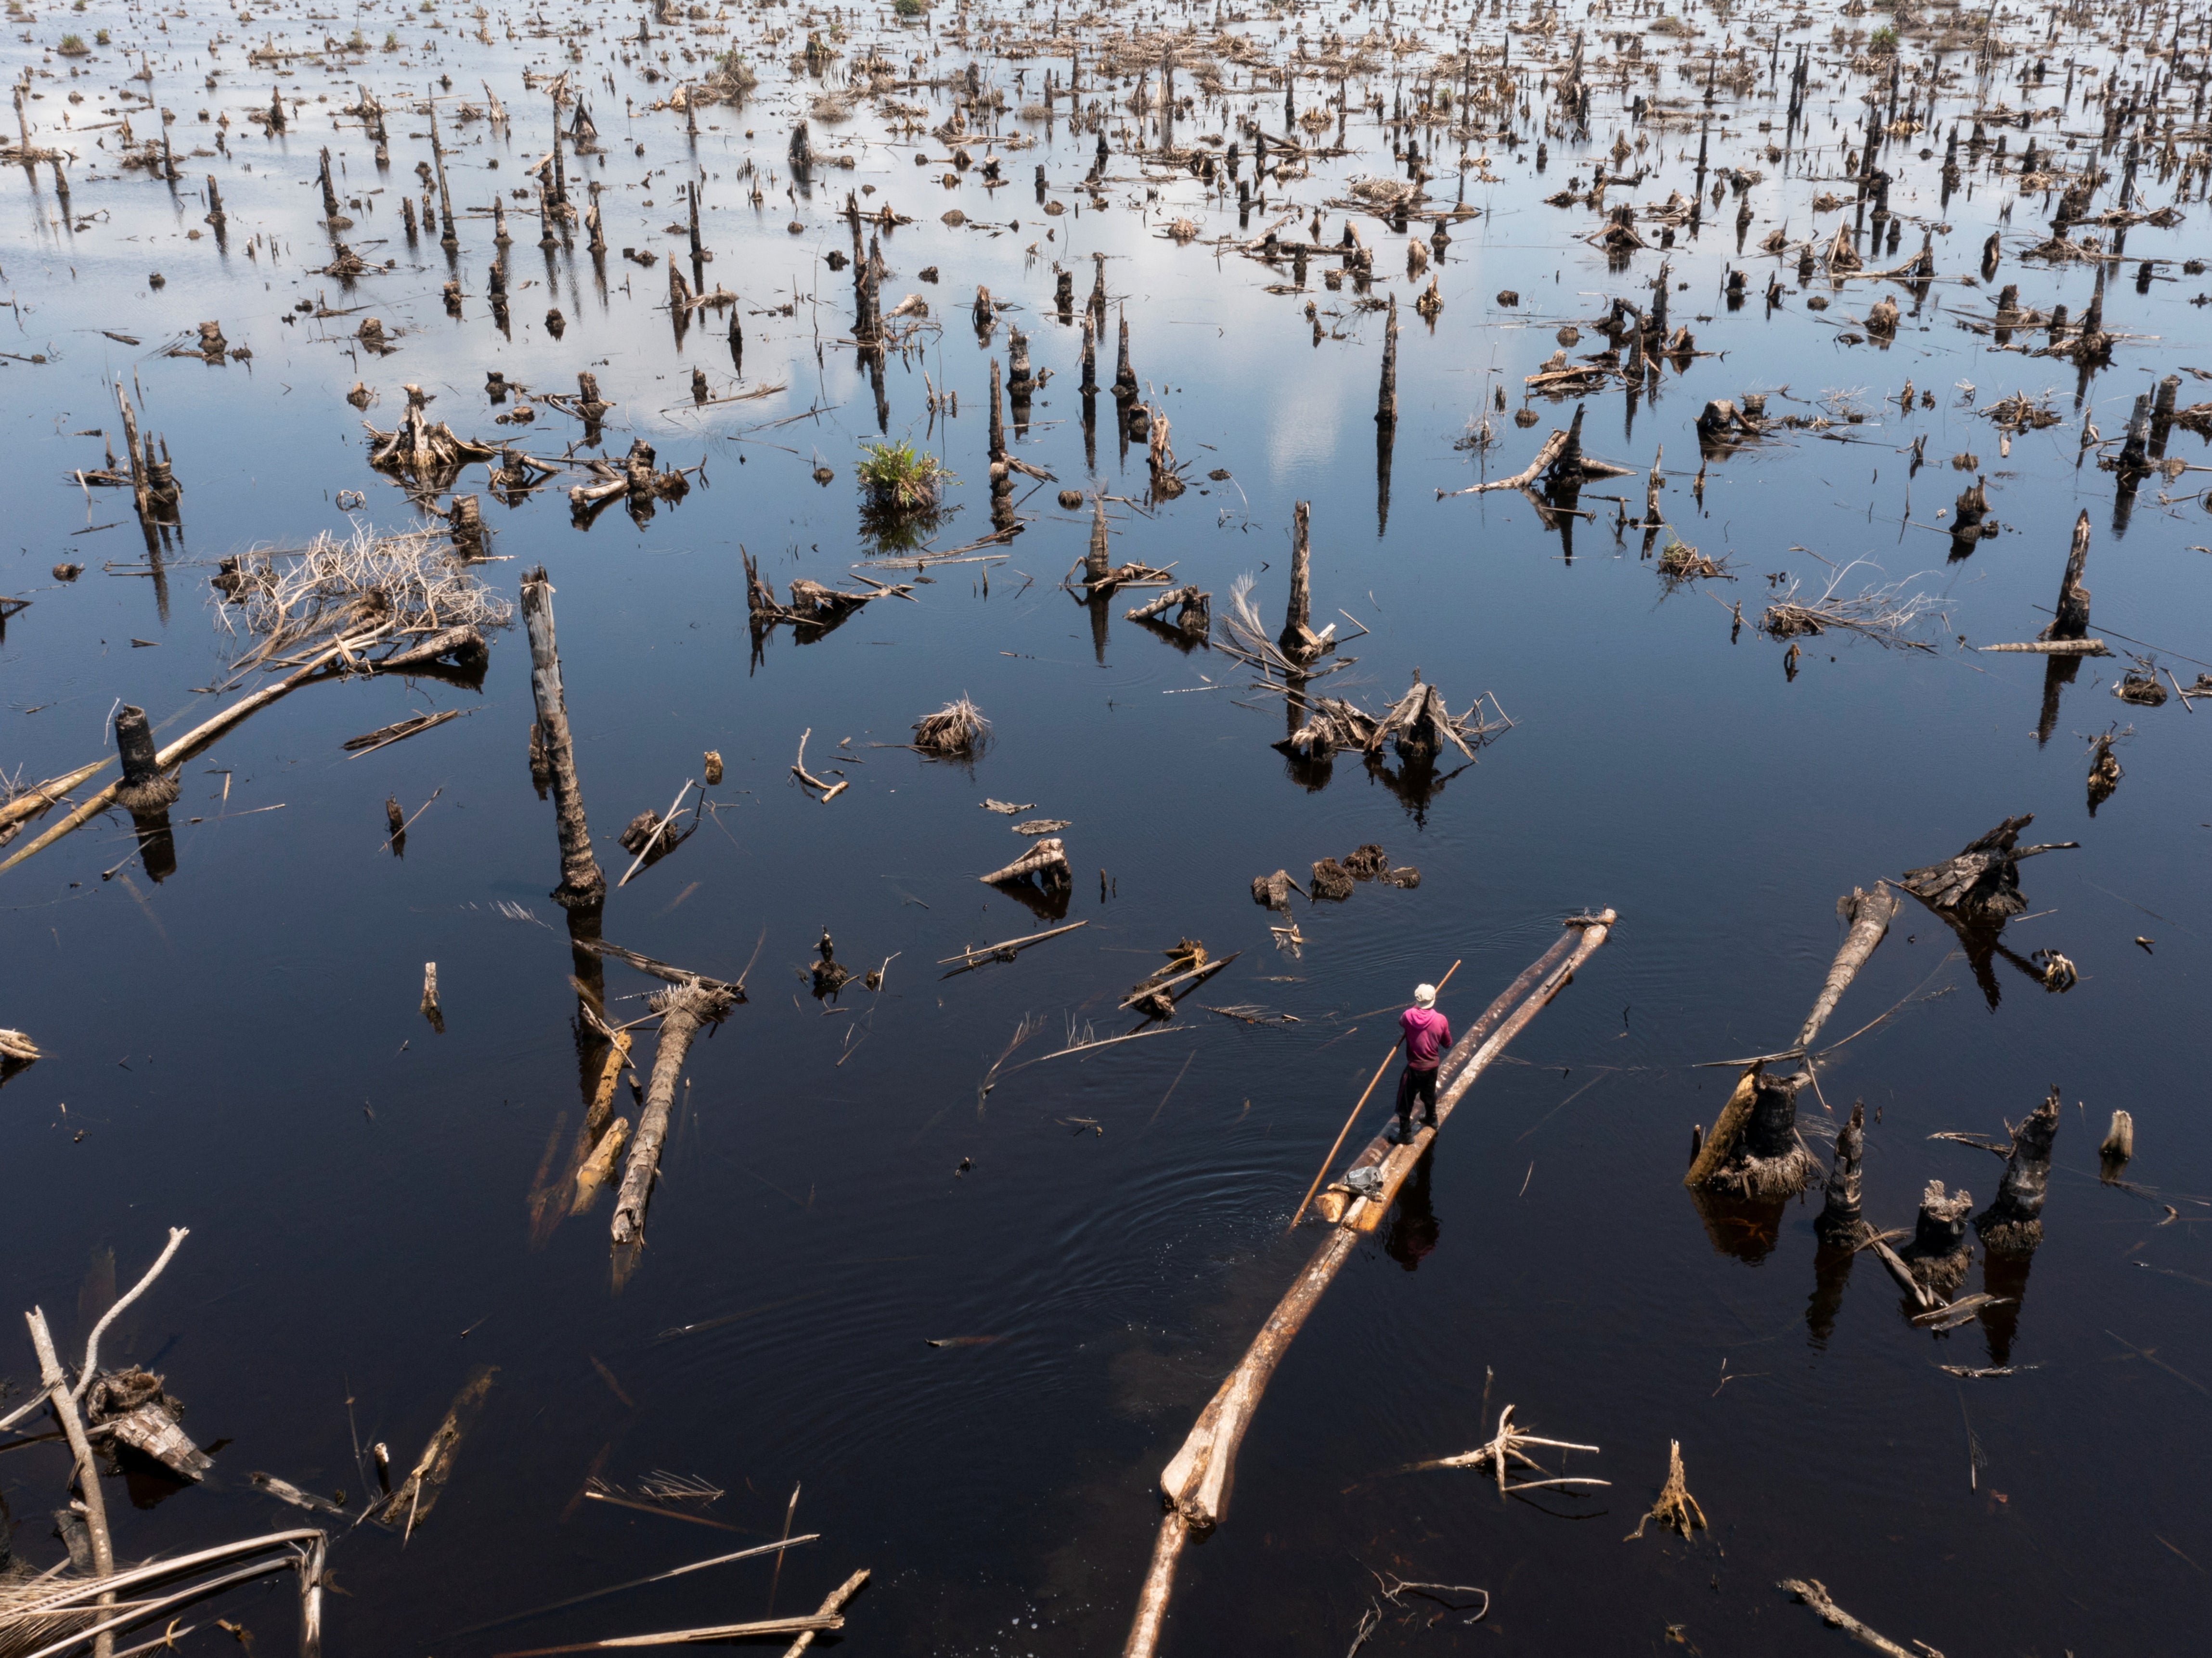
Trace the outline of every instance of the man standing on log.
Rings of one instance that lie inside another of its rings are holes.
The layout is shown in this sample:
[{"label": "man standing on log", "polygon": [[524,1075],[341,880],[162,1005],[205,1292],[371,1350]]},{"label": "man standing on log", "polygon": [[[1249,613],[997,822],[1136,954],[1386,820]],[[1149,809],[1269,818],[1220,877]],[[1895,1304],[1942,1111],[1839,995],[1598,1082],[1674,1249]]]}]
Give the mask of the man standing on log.
[{"label": "man standing on log", "polygon": [[[1425,983],[1417,986],[1413,994],[1414,1005],[1402,1012],[1400,1022],[1407,1061],[1399,1080],[1396,1107],[1398,1143],[1409,1142],[1418,1127],[1436,1127],[1437,1076],[1441,1057],[1451,1047],[1452,1036],[1448,1019],[1435,1010],[1436,987]],[[1415,1124],[1413,1114],[1417,1101],[1423,1108],[1421,1123]]]}]

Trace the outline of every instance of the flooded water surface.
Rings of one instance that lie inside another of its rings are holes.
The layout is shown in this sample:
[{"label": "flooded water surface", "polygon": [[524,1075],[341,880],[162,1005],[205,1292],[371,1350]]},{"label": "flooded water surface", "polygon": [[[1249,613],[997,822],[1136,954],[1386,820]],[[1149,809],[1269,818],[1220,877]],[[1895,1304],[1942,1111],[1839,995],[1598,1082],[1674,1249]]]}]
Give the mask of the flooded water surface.
[{"label": "flooded water surface", "polygon": [[[118,1563],[320,1527],[326,1651],[474,1658],[809,1613],[866,1568],[824,1650],[1016,1655],[1121,1651],[1162,1521],[1161,1470],[1331,1228],[1300,1200],[1425,981],[1459,1033],[1578,916],[1615,911],[1603,944],[1474,1086],[1284,1355],[1240,1448],[1230,1510],[1183,1552],[1158,1651],[1813,1653],[1845,1641],[1776,1585],[1808,1579],[1890,1643],[1974,1655],[2201,1651],[2212,1373],[2212,1135],[2199,1108],[2211,890],[2197,676],[2212,671],[2204,14],[1772,8],[799,6],[122,8],[11,11],[20,133],[0,174],[9,537],[0,551],[0,859],[4,1258],[67,1363],[180,1226],[191,1237],[100,1340],[100,1366],[156,1372],[212,1465],[195,1484],[94,1442]],[[1818,1226],[1839,1133],[1863,1107],[1863,1218],[1911,1271],[1952,1192],[1990,1212],[2018,1130],[2057,1090],[2039,1248],[1971,1229],[1922,1295]],[[1685,1169],[1754,1057],[1799,1085],[1788,1193],[1685,1187]],[[0,1478],[20,1567],[63,1564],[73,1453],[43,1411],[0,1435]],[[545,755],[521,589],[540,568],[603,904],[564,904],[559,756]],[[672,1078],[642,1244],[614,1245],[626,1126],[644,1120],[670,974],[714,1006]],[[176,1611],[180,1649],[297,1641],[296,1572]],[[2026,815],[2014,900],[1979,916],[1902,881]],[[1882,881],[1898,911],[1816,1038],[1797,1035],[1848,931],[1837,900]],[[1540,1473],[1606,1483],[1505,1492],[1489,1467],[1415,1467],[1488,1442],[1509,1405]],[[102,799],[141,708],[174,798]],[[1705,1526],[1639,1528],[1674,1447]],[[965,749],[927,752],[915,722],[966,698],[988,724]],[[1391,1117],[1395,1059],[1327,1168],[1333,1179]],[[41,1385],[22,1336],[0,1345],[3,1415]],[[1326,898],[1331,861],[1373,845],[1393,875]],[[304,670],[305,681],[204,744],[196,726]],[[1063,878],[979,880],[1056,841]],[[1235,958],[1139,1007],[1143,981]]]}]

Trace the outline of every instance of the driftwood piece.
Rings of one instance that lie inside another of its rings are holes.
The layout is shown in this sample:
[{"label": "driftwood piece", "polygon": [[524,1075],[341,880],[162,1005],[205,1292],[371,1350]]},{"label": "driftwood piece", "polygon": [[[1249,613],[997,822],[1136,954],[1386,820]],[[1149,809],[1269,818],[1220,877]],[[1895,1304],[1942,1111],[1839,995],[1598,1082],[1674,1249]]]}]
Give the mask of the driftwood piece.
[{"label": "driftwood piece", "polygon": [[936,964],[970,967],[987,960],[1012,961],[1019,950],[1035,944],[1087,926],[1087,921],[1079,920],[1039,932],[968,950],[952,957],[941,959]]},{"label": "driftwood piece", "polygon": [[[1597,1454],[1601,1448],[1536,1436],[1512,1425],[1513,1404],[1501,1409],[1497,1432],[1492,1440],[1468,1452],[1413,1464],[1408,1472],[1468,1467],[1487,1470],[1494,1475],[1500,1495],[1531,1489],[1575,1486],[1607,1486],[1609,1481],[1589,1478],[1553,1477],[1521,1448],[1531,1445]],[[1508,1485],[1509,1470],[1516,1467],[1532,1469],[1546,1478]]]},{"label": "driftwood piece", "polygon": [[718,1023],[737,1005],[741,994],[735,987],[696,978],[654,994],[647,1005],[661,1017],[652,1073],[635,1135],[632,1140],[610,1226],[614,1244],[629,1246],[641,1241],[647,1212],[684,1063],[692,1040],[703,1026]]},{"label": "driftwood piece", "polygon": [[2043,1239],[2040,1213],[2047,1194],[2052,1146],[2059,1120],[2060,1091],[2054,1084],[2046,1098],[2013,1131],[2007,1169],[1992,1206],[1973,1218],[1974,1228],[1991,1253],[2012,1255],[2031,1254]]},{"label": "driftwood piece", "polygon": [[580,1217],[590,1209],[600,1187],[608,1181],[629,1138],[630,1124],[627,1117],[617,1117],[610,1123],[596,1145],[578,1169],[568,1213]]},{"label": "driftwood piece", "polygon": [[1626,1541],[1641,1539],[1649,1523],[1655,1521],[1686,1539],[1693,1529],[1705,1529],[1708,1523],[1696,1498],[1687,1491],[1685,1471],[1679,1441],[1670,1441],[1668,1473],[1659,1496]]},{"label": "driftwood piece", "polygon": [[1866,1645],[1890,1658],[1942,1658],[1942,1655],[1923,1643],[1916,1643],[1917,1650],[1902,1647],[1878,1633],[1837,1606],[1819,1580],[1781,1580],[1776,1586],[1813,1610],[1828,1627],[1843,1630]]},{"label": "driftwood piece", "polygon": [[1209,1529],[1226,1517],[1237,1449],[1267,1382],[1303,1323],[1351,1254],[1360,1235],[1374,1230],[1417,1162],[1472,1084],[1527,1023],[1571,980],[1574,969],[1602,944],[1615,917],[1609,910],[1569,923],[1572,929],[1498,998],[1455,1047],[1444,1062],[1449,1080],[1439,1091],[1436,1129],[1425,1129],[1406,1146],[1370,1144],[1355,1166],[1375,1169],[1369,1192],[1324,1211],[1334,1224],[1241,1360],[1200,1415],[1188,1436],[1163,1472],[1160,1486],[1167,1504],[1124,1649],[1124,1658],[1152,1658],[1162,1632],[1178,1562],[1192,1531]]},{"label": "driftwood piece", "polygon": [[1060,838],[1048,835],[1035,841],[1027,852],[1005,867],[978,878],[984,884],[995,885],[1024,880],[1034,875],[1046,887],[1072,885],[1072,872]]},{"label": "driftwood piece", "polygon": [[849,786],[849,780],[842,780],[833,786],[810,774],[804,765],[804,752],[806,743],[811,737],[811,726],[803,731],[798,747],[797,757],[791,769],[804,788],[821,791],[818,798],[823,804],[826,804]]},{"label": "driftwood piece", "polygon": [[1823,987],[1796,1040],[1796,1048],[1808,1048],[1858,972],[1883,938],[1897,910],[1899,902],[1885,883],[1878,881],[1871,894],[1855,888],[1851,894],[1837,901],[1838,919],[1847,924],[1847,934],[1832,964]]},{"label": "driftwood piece", "polygon": [[497,1367],[486,1364],[475,1370],[459,1390],[407,1478],[367,1515],[384,1530],[400,1529],[405,1540],[421,1519],[427,1518],[450,1479],[461,1442],[474,1425],[491,1388]]},{"label": "driftwood piece", "polygon": [[[864,1568],[857,1570],[823,1600],[816,1615],[819,1619],[835,1619],[842,1625],[842,1612],[846,1606],[868,1582],[871,1575],[869,1570]],[[797,1658],[812,1644],[817,1630],[809,1630],[801,1633],[786,1651],[783,1658]]]},{"label": "driftwood piece", "polygon": [[1901,879],[1905,890],[1938,910],[1951,912],[1967,920],[2002,921],[2023,912],[2027,905],[2019,890],[2017,862],[2048,850],[2077,848],[2079,842],[2048,843],[2026,847],[2018,846],[2019,832],[2033,821],[2033,813],[2008,818],[1966,846],[1958,855],[1936,865],[1906,872]]}]

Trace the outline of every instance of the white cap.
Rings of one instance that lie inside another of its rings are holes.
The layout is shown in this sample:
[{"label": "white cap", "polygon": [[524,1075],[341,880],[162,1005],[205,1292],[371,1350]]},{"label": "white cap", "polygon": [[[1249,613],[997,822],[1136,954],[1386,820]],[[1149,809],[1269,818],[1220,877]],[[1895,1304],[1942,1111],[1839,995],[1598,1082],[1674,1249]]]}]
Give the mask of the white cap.
[{"label": "white cap", "polygon": [[1417,986],[1413,993],[1413,999],[1416,1005],[1423,1009],[1432,1008],[1437,996],[1437,991],[1434,986],[1425,983]]}]

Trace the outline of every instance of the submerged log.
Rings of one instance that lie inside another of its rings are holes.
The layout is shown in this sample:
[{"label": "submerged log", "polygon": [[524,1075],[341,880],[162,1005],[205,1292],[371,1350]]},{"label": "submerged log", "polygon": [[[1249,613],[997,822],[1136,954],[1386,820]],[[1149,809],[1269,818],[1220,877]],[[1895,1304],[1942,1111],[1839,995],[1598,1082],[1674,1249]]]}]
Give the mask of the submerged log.
[{"label": "submerged log", "polygon": [[2032,1254],[2044,1238],[2040,1213],[2047,1194],[2052,1145],[2059,1119],[2060,1092],[2055,1084],[2045,1099],[2012,1133],[2012,1143],[2006,1171],[1993,1204],[1973,1219],[1973,1226],[1992,1254],[2022,1255]]}]

